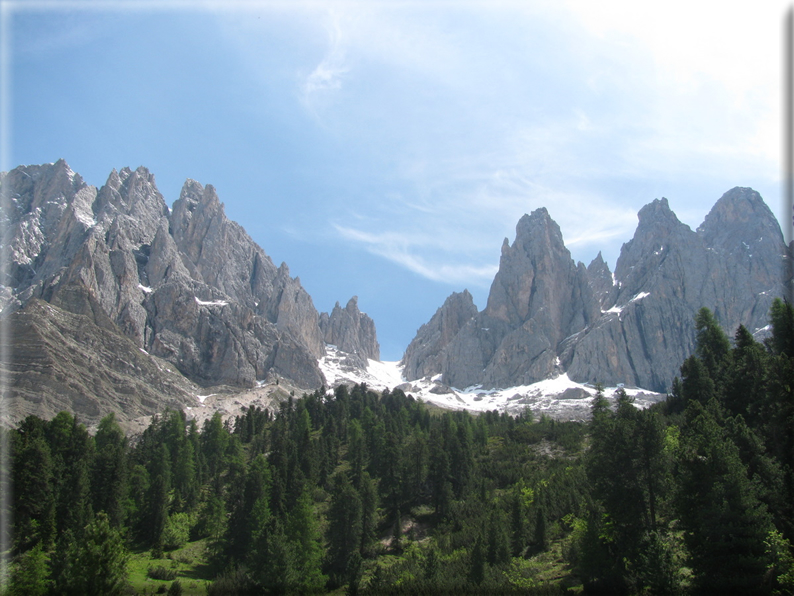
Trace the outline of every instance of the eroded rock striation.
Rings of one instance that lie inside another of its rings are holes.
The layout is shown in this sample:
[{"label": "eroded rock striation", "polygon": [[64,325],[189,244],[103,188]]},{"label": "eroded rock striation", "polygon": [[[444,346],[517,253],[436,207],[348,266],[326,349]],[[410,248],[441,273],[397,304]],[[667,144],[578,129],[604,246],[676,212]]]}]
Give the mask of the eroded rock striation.
[{"label": "eroded rock striation", "polygon": [[681,364],[694,348],[694,315],[703,306],[710,308],[730,335],[742,323],[751,331],[763,333],[772,299],[785,295],[790,283],[790,249],[786,246],[778,222],[758,193],[748,188],[733,188],[721,198],[695,232],[678,220],[665,199],[654,200],[639,212],[639,223],[633,238],[623,246],[613,276],[600,253],[587,268],[572,261],[557,226],[543,208],[519,220],[513,245],[504,242],[499,270],[493,282],[486,308],[459,325],[454,337],[434,342],[427,341],[444,307],[419,332],[404,356],[406,379],[413,380],[441,372],[444,383],[461,388],[477,384],[489,388],[530,384],[566,371],[572,381],[623,384],[661,391],[668,389]]}]

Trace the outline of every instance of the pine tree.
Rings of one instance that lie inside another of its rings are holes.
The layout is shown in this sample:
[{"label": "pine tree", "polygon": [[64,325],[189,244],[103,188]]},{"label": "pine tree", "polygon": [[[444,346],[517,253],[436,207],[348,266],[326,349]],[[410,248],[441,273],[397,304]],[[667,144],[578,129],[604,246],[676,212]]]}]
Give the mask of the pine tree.
[{"label": "pine tree", "polygon": [[14,509],[14,539],[18,550],[24,551],[41,542],[48,547],[54,542],[56,534],[55,503],[53,468],[49,447],[40,433],[31,437],[14,435],[13,476],[13,485],[15,490]]},{"label": "pine tree", "polygon": [[347,458],[350,463],[352,483],[357,489],[361,489],[361,483],[362,475],[368,464],[368,459],[366,451],[366,444],[364,434],[360,422],[355,419],[350,422],[348,430],[348,437],[349,437]]},{"label": "pine tree", "polygon": [[685,539],[691,558],[690,564],[695,574],[695,587],[698,593],[731,594],[760,593],[766,568],[764,541],[772,526],[766,509],[757,497],[755,488],[748,478],[737,448],[728,438],[719,423],[719,407],[713,400],[706,408],[698,402],[691,402],[687,409],[684,455],[681,465],[683,475],[678,497],[680,519],[685,532]]},{"label": "pine tree", "polygon": [[93,464],[92,479],[93,506],[95,511],[105,511],[111,524],[117,528],[121,527],[125,519],[125,499],[127,492],[127,439],[115,419],[115,415],[111,413],[100,421],[95,437],[96,453]]},{"label": "pine tree", "polygon": [[730,361],[726,373],[724,404],[731,413],[735,415],[739,414],[749,421],[753,422],[759,420],[763,414],[765,407],[767,356],[762,345],[754,340],[751,333],[741,324],[736,332],[734,341],[735,345],[730,354]]},{"label": "pine tree", "polygon": [[146,496],[142,530],[145,538],[151,546],[155,558],[162,555],[162,535],[168,518],[169,504],[169,495],[171,488],[170,456],[166,444],[161,444],[150,464],[149,476],[150,484]]},{"label": "pine tree", "polygon": [[8,596],[43,596],[50,590],[49,571],[46,554],[40,542],[34,547],[18,557],[11,567],[11,575]]},{"label": "pine tree", "polygon": [[127,584],[127,564],[129,557],[122,538],[118,531],[111,526],[108,517],[103,511],[96,515],[94,521],[85,528],[81,539],[71,541],[67,547],[65,559],[66,563],[56,580],[55,591],[59,594],[81,596],[111,596],[123,594]]},{"label": "pine tree", "polygon": [[688,402],[694,400],[704,404],[709,402],[713,398],[717,396],[717,391],[714,380],[710,376],[707,368],[703,362],[697,357],[693,355],[686,359],[681,368],[682,379],[681,384],[681,394],[684,402]]},{"label": "pine tree", "polygon": [[376,484],[374,480],[370,477],[369,473],[365,471],[362,476],[361,485],[359,490],[361,501],[362,510],[361,543],[360,552],[363,556],[367,556],[371,544],[375,540],[378,520],[378,497]]},{"label": "pine tree", "polygon": [[230,515],[225,537],[225,548],[227,562],[242,562],[251,547],[253,539],[257,526],[250,522],[257,503],[268,503],[270,496],[271,473],[266,458],[260,454],[251,461],[244,482],[238,485],[235,493],[230,494]]},{"label": "pine tree", "polygon": [[491,565],[500,565],[509,561],[510,557],[510,543],[506,527],[506,521],[502,512],[494,509],[489,516],[488,522],[487,539],[487,549],[486,560]]},{"label": "pine tree", "polygon": [[523,505],[523,501],[520,491],[516,490],[511,500],[511,526],[512,530],[511,541],[511,548],[512,556],[517,557],[522,554],[526,545],[526,532]]},{"label": "pine tree", "polygon": [[57,492],[56,519],[58,534],[68,530],[79,536],[85,526],[91,520],[93,513],[90,488],[90,473],[94,452],[94,442],[83,425],[63,411],[53,419],[48,427],[51,451],[58,471],[56,480]]},{"label": "pine tree", "polygon": [[794,359],[794,307],[789,303],[778,298],[775,298],[770,309],[770,323],[772,327],[772,336],[770,342],[771,351],[776,355],[785,355]]},{"label": "pine tree", "polygon": [[479,586],[484,581],[485,575],[486,553],[481,538],[478,536],[475,541],[471,554],[469,580]]},{"label": "pine tree", "polygon": [[547,547],[547,534],[546,515],[542,508],[538,508],[536,516],[534,539],[535,548],[539,551],[544,551]]},{"label": "pine tree", "polygon": [[311,593],[320,591],[328,579],[321,571],[323,553],[320,530],[311,500],[310,494],[307,489],[302,494],[289,514],[286,527],[286,538],[291,543],[295,557],[294,562],[296,583],[292,588],[298,591]]},{"label": "pine tree", "polygon": [[344,575],[348,560],[352,553],[358,553],[360,549],[362,529],[362,509],[360,496],[344,473],[338,473],[332,480],[331,501],[328,513],[328,569],[331,581],[337,585],[341,585],[344,581]]},{"label": "pine tree", "polygon": [[698,312],[695,318],[696,334],[696,348],[695,353],[704,365],[710,378],[715,380],[721,378],[721,374],[727,364],[730,350],[730,343],[727,336],[717,322],[712,312],[707,308],[703,307]]}]

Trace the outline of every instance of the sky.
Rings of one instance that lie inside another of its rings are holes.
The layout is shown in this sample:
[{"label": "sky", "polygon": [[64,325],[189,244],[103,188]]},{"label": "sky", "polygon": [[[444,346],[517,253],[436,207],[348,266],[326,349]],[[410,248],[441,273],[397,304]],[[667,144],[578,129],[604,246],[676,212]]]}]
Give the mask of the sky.
[{"label": "sky", "polygon": [[300,1],[0,0],[0,170],[63,159],[90,184],[102,186],[113,168],[147,166],[170,206],[187,178],[214,185],[230,219],[237,220],[276,263],[286,262],[322,313],[358,295],[359,307],[375,320],[383,360],[398,360],[411,339],[451,292],[469,289],[478,307],[484,309],[504,238],[513,241],[520,216],[544,206],[559,225],[573,259],[587,264],[601,251],[611,269],[637,226],[637,212],[653,199],[666,197],[679,219],[695,229],[722,194],[737,185],[757,189],[781,221],[788,221],[782,201],[783,21],[788,2],[718,2],[466,1]]}]

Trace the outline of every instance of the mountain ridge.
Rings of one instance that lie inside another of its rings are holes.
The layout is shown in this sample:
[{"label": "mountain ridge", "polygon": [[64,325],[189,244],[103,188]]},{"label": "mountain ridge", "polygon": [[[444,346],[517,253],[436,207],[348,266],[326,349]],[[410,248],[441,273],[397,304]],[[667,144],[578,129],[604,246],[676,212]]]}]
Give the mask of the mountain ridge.
[{"label": "mountain ridge", "polygon": [[403,356],[407,381],[440,373],[445,384],[461,388],[477,385],[487,389],[530,384],[566,372],[576,382],[630,385],[656,391],[667,391],[681,364],[694,347],[694,315],[702,305],[712,309],[730,334],[741,323],[753,330],[764,328],[773,297],[786,295],[792,280],[785,277],[791,263],[791,247],[786,245],[776,219],[756,190],[737,186],[723,194],[695,232],[677,219],[666,198],[656,199],[639,210],[635,236],[623,245],[613,275],[600,253],[588,266],[574,262],[564,245],[561,234],[545,208],[520,218],[512,246],[505,238],[500,263],[485,308],[460,325],[459,332],[433,353],[422,351],[422,360],[437,364],[423,368],[415,355],[426,340],[421,328]]},{"label": "mountain ridge", "polygon": [[[214,188],[188,179],[170,210],[158,189],[153,175],[146,168],[113,170],[100,188],[87,185],[62,159],[54,163],[16,168],[0,176],[3,225],[8,237],[8,265],[0,297],[0,317],[25,319],[28,306],[38,299],[69,313],[86,316],[92,333],[84,349],[102,345],[108,334],[120,334],[139,350],[174,367],[185,379],[185,387],[229,386],[248,390],[264,380],[286,378],[302,389],[314,389],[326,382],[317,362],[325,355],[324,331],[320,327],[320,316],[306,291],[284,262],[278,268],[237,222],[229,220]],[[346,325],[357,324],[355,333],[370,355],[379,353],[374,323],[351,301],[347,319],[337,324],[337,333],[347,334]],[[10,375],[9,385],[15,397],[30,398],[31,394],[14,393],[18,378],[28,375],[30,362],[23,361],[12,338],[10,362],[4,363]],[[152,408],[136,405],[129,410],[153,413]],[[117,372],[111,368],[96,373],[110,378]],[[104,366],[101,358],[93,358],[95,368]],[[182,404],[191,401],[180,393]]]}]

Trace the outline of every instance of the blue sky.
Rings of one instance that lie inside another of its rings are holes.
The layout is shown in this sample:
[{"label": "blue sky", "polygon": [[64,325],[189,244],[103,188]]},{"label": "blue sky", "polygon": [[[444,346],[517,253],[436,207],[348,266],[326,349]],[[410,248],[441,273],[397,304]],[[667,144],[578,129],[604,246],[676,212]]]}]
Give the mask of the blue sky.
[{"label": "blue sky", "polygon": [[384,360],[397,360],[415,333],[452,291],[470,290],[483,309],[505,236],[512,242],[519,216],[544,205],[559,225],[574,259],[588,264],[600,250],[613,269],[622,244],[632,238],[641,206],[664,195],[681,220],[695,228],[718,198],[734,185],[757,188],[781,220],[781,123],[783,2],[693,3],[561,2],[300,2],[50,1],[2,1],[3,71],[1,169],[63,158],[91,184],[102,186],[112,168],[147,166],[170,205],[187,177],[215,186],[230,218],[240,222],[277,264],[285,261],[324,312],[358,294],[360,308],[375,319]]}]

